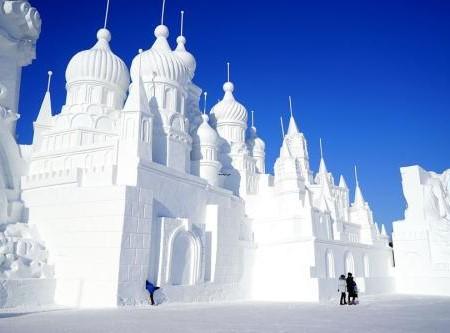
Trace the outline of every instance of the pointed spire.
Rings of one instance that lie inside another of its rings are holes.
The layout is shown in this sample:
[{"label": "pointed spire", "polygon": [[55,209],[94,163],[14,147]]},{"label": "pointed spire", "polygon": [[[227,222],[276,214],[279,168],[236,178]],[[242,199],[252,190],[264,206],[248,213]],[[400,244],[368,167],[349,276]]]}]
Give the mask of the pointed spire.
[{"label": "pointed spire", "polygon": [[207,105],[207,93],[205,90],[204,95],[204,106],[203,115],[206,115]]},{"label": "pointed spire", "polygon": [[52,71],[48,71],[48,76],[47,89],[43,99],[37,119],[36,118],[36,123],[43,125],[51,125],[52,113],[51,96],[50,94],[51,80],[53,73]]},{"label": "pointed spire", "polygon": [[167,1],[163,0],[162,4],[161,19],[161,25],[164,25],[164,21],[165,7],[165,2]]},{"label": "pointed spire", "polygon": [[319,168],[319,174],[328,174],[328,173],[323,156],[323,151],[322,140],[320,137],[319,141],[320,147],[320,156],[321,156]]},{"label": "pointed spire", "polygon": [[103,29],[106,29],[107,27],[109,12],[110,4],[110,0],[107,0],[105,15],[104,24]]},{"label": "pointed spire", "polygon": [[[138,72],[139,74],[137,82],[133,82],[131,86],[129,95],[127,99],[124,107],[124,111],[138,111],[146,113],[151,113],[149,103],[142,78],[141,74],[142,60],[142,56],[139,59],[139,65]],[[139,55],[144,51],[141,49],[139,49]]]},{"label": "pointed spire", "polygon": [[230,80],[230,64],[231,63],[227,62],[227,81],[224,83],[223,88],[223,89],[225,93],[223,100],[234,100],[233,92],[234,90],[234,85]]},{"label": "pointed spire", "polygon": [[287,135],[293,135],[299,133],[299,131],[294,118],[293,115],[292,101],[291,96],[289,96],[289,100],[290,116],[289,126],[288,128]]},{"label": "pointed spire", "polygon": [[356,186],[355,193],[354,206],[363,207],[364,207],[365,203],[364,196],[363,198],[362,192],[360,188],[359,183],[357,169],[356,165],[354,166],[355,176]]},{"label": "pointed spire", "polygon": [[284,117],[280,116],[281,129],[282,133],[282,137],[283,141],[285,137],[284,125],[283,122],[283,118]]},{"label": "pointed spire", "polygon": [[339,187],[346,189],[348,189],[348,188],[347,184],[343,175],[340,175],[339,183]]},{"label": "pointed spire", "polygon": [[381,226],[381,235],[386,236],[387,236],[387,232],[386,231],[385,226],[383,223]]},{"label": "pointed spire", "polygon": [[183,36],[184,20],[184,13],[183,9],[180,13],[181,18],[180,19],[180,36]]}]

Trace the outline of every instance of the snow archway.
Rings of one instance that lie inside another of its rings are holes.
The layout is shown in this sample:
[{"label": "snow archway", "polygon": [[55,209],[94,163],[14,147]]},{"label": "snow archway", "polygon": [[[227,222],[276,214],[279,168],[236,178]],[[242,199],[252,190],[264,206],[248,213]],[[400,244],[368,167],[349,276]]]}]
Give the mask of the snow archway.
[{"label": "snow archway", "polygon": [[196,283],[199,264],[199,248],[195,238],[190,232],[180,231],[175,237],[173,241],[171,254],[172,252],[170,267],[170,283],[173,285],[192,285]]},{"label": "snow archway", "polygon": [[347,252],[345,256],[345,272],[348,273],[352,273],[354,276],[355,274],[355,266],[354,259],[352,253],[348,252]]}]

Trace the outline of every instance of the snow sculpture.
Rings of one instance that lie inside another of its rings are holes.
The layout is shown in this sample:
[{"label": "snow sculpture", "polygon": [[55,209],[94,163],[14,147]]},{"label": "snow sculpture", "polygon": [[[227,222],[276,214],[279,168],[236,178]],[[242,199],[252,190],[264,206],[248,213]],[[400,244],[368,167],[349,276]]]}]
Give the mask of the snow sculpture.
[{"label": "snow sculpture", "polygon": [[[274,300],[319,300],[335,296],[336,276],[352,271],[365,292],[386,292],[392,289],[390,262],[392,254],[384,228],[380,231],[364,198],[358,180],[354,202],[350,205],[350,191],[342,176],[338,186],[326,167],[323,152],[317,174],[311,170],[307,143],[294,118],[291,105],[289,127],[283,138],[274,176],[266,173],[265,156],[266,143],[258,135],[253,119],[249,128],[247,108],[235,98],[235,86],[230,80],[229,63],[223,98],[211,110],[209,116],[199,111],[199,101],[202,91],[194,82],[197,65],[195,57],[186,48],[187,40],[183,33],[183,13],[175,50],[171,47],[163,10],[161,22],[154,30],[155,39],[150,49],[140,52],[132,61],[130,72],[122,59],[111,48],[111,34],[107,27],[107,15],[92,47],[75,54],[67,65],[66,78],[67,98],[62,110],[52,110],[50,91],[51,71],[48,84],[34,127],[33,145],[27,149],[29,163],[22,168],[20,150],[16,143],[10,122],[18,118],[13,103],[1,103],[0,116],[0,218],[8,223],[22,221],[21,198],[27,208],[28,224],[37,227],[49,253],[31,229],[14,225],[2,227],[2,274],[11,277],[36,277],[35,281],[49,280],[54,265],[56,286],[47,285],[43,290],[47,296],[53,296],[57,304],[93,307],[145,303],[148,298],[144,288],[146,279],[163,288],[171,301],[189,301],[246,298]],[[32,13],[30,9],[19,8],[25,1],[0,1],[2,5]],[[19,288],[9,288],[7,299],[12,301],[11,292]],[[33,45],[32,31],[26,37]],[[282,286],[269,291],[267,285]],[[0,86],[0,99],[5,90]],[[435,189],[438,200],[442,195]]]},{"label": "snow sculpture", "polygon": [[[397,270],[398,288],[400,292],[411,292],[429,294],[443,294],[450,295],[450,169],[445,171],[440,175],[433,172],[428,172],[417,166],[401,168],[402,182],[404,195],[407,202],[407,207],[404,220],[393,222],[394,229],[393,238]],[[417,289],[417,285],[422,286]]]},{"label": "snow sculpture", "polygon": [[48,252],[44,245],[39,241],[39,237],[35,228],[29,226],[23,223],[8,224],[4,231],[0,233],[0,279],[46,278],[53,277],[53,268],[48,263]]}]

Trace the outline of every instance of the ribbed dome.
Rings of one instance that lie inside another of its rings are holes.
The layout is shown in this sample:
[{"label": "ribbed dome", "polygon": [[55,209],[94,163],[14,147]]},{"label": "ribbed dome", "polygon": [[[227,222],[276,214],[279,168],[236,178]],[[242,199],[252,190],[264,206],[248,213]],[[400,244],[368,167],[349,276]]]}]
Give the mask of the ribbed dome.
[{"label": "ribbed dome", "polygon": [[189,80],[189,71],[183,60],[172,51],[167,41],[167,38],[169,34],[167,27],[163,25],[159,25],[155,30],[155,34],[156,40],[151,48],[136,56],[133,60],[131,68],[131,74],[133,81],[136,81],[139,75],[139,63],[141,60],[141,74],[144,82],[150,82],[156,76],[183,84]]},{"label": "ribbed dome", "polygon": [[128,69],[123,61],[111,51],[109,44],[111,37],[110,32],[106,29],[100,29],[97,34],[98,41],[91,49],[79,52],[70,61],[66,70],[66,77],[67,85],[79,81],[96,81],[108,83],[119,87],[121,90],[126,91],[128,88],[130,80]]},{"label": "ribbed dome", "polygon": [[213,107],[211,111],[214,115],[217,122],[234,122],[247,123],[247,111],[245,107],[241,104],[237,102],[233,95],[234,85],[230,82],[226,82],[223,87],[225,93],[224,98]]},{"label": "ribbed dome", "polygon": [[197,134],[199,143],[201,145],[216,145],[218,141],[218,136],[216,132],[208,123],[208,116],[205,114],[202,115],[203,121],[202,123],[197,130]]},{"label": "ribbed dome", "polygon": [[179,36],[177,39],[177,47],[174,51],[176,55],[180,57],[189,71],[189,79],[192,80],[195,74],[196,66],[196,60],[193,55],[186,50],[185,46],[186,42],[186,38],[183,36]]}]

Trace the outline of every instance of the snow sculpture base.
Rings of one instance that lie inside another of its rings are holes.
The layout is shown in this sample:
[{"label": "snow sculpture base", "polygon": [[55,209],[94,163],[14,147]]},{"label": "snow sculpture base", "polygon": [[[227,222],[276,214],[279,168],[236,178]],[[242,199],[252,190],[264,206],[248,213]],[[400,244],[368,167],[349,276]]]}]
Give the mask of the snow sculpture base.
[{"label": "snow sculpture base", "polygon": [[401,168],[403,191],[408,204],[405,214],[405,219],[393,223],[394,230],[393,237],[396,261],[397,287],[398,292],[403,293],[444,295],[450,295],[450,170],[446,171],[441,175],[431,172],[427,172],[418,166]]},{"label": "snow sculpture base", "polygon": [[0,280],[0,308],[5,308],[26,307],[35,306],[52,305],[54,302],[54,294],[56,282],[54,279],[36,279],[30,278],[28,279],[20,279]]}]

